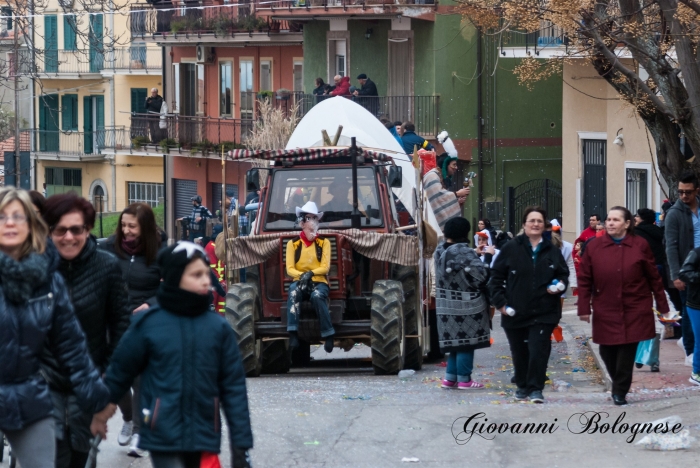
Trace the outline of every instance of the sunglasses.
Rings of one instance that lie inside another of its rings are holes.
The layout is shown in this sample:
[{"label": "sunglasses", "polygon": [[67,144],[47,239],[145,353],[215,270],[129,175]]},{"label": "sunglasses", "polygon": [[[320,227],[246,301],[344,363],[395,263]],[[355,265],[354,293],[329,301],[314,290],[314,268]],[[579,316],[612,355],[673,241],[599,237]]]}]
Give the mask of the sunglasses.
[{"label": "sunglasses", "polygon": [[80,226],[73,226],[67,227],[61,226],[55,227],[51,229],[52,234],[58,237],[63,237],[69,232],[74,236],[78,236],[83,234],[86,229],[86,225]]},{"label": "sunglasses", "polygon": [[681,190],[679,189],[678,191],[679,195],[691,195],[697,191],[695,190]]}]

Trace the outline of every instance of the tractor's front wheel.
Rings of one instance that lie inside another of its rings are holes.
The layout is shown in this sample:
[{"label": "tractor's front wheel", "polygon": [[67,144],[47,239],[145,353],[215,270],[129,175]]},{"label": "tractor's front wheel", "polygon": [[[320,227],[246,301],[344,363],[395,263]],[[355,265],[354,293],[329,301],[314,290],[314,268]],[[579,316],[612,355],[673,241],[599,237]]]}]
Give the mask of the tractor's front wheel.
[{"label": "tractor's front wheel", "polygon": [[405,353],[405,336],[403,324],[403,292],[401,282],[393,280],[379,280],[374,283],[371,301],[371,335],[372,363],[376,375],[385,375],[396,374],[403,368]]},{"label": "tractor's front wheel", "polygon": [[262,340],[256,339],[254,326],[256,321],[260,319],[260,303],[258,289],[252,284],[235,284],[230,287],[226,296],[225,315],[226,319],[231,326],[236,336],[245,372],[248,377],[256,377],[260,375],[262,368]]}]

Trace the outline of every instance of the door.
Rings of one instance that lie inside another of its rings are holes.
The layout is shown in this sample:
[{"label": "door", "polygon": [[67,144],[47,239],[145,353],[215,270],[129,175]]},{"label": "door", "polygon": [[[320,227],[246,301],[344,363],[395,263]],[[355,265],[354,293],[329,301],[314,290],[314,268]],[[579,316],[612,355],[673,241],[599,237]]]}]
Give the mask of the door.
[{"label": "door", "polygon": [[148,93],[148,88],[131,88],[131,109],[132,115],[131,119],[131,137],[140,136],[148,136],[147,124],[146,119],[135,116],[133,114],[141,114],[145,113],[145,103]]},{"label": "door", "polygon": [[103,38],[103,17],[100,13],[94,15],[90,15],[89,50],[89,57],[90,73],[99,73],[103,68],[104,55]]},{"label": "door", "polygon": [[55,152],[59,151],[59,99],[57,94],[43,95],[39,98],[39,147],[42,152]]},{"label": "door", "polygon": [[255,101],[253,91],[253,60],[240,60],[239,75],[240,97],[241,97],[240,114],[240,119],[253,119],[253,106]]},{"label": "door", "polygon": [[605,219],[607,212],[606,179],[606,154],[607,140],[583,140],[583,167],[584,171],[583,184],[583,201],[582,226],[587,226],[589,217],[594,214],[600,215],[601,219]]},{"label": "door", "polygon": [[173,179],[173,193],[175,202],[174,205],[174,211],[175,219],[177,219],[190,216],[192,209],[192,204],[191,197],[197,196],[197,181],[193,180]]},{"label": "door", "polygon": [[57,28],[57,15],[49,15],[44,17],[45,39],[45,71],[48,73],[58,73],[58,51]]},{"label": "door", "polygon": [[416,128],[423,128],[419,119],[415,117],[411,85],[411,71],[412,41],[410,38],[401,38],[388,41],[388,56],[389,61],[388,72],[387,94],[392,97],[387,98],[387,102],[380,108],[378,117],[384,117],[393,121],[412,121],[416,126]]},{"label": "door", "polygon": [[649,208],[648,177],[648,170],[641,168],[626,168],[626,207],[634,214],[641,208]]},{"label": "door", "polygon": [[299,93],[303,92],[303,60],[297,59],[299,60],[294,60],[293,67],[293,79],[294,87],[293,91]]},{"label": "door", "polygon": [[104,96],[84,96],[84,154],[99,154],[105,145],[104,105]]},{"label": "door", "polygon": [[198,85],[197,74],[197,66],[193,63],[180,63],[180,70],[181,75],[180,82],[180,117],[178,120],[178,134],[180,143],[191,143],[198,142],[197,121],[192,117],[196,116],[197,110],[197,89]]}]

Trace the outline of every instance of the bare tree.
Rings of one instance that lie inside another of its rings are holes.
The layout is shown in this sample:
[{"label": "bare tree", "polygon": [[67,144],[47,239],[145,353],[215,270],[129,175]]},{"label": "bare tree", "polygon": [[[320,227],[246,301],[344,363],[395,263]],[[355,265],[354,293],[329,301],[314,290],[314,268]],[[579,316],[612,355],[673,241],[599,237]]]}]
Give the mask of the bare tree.
[{"label": "bare tree", "polygon": [[[595,69],[641,117],[655,142],[659,168],[665,180],[672,186],[682,171],[690,168],[700,174],[700,162],[697,157],[686,162],[691,152],[700,155],[700,0],[458,0],[460,12],[482,30],[503,40],[510,33],[534,32],[544,28],[555,28],[560,31],[567,48],[561,56],[547,59],[525,58],[515,69],[521,83],[528,85],[559,72],[564,62],[573,58],[587,60]],[[690,147],[682,149],[682,142]]]},{"label": "bare tree", "polygon": [[284,149],[294,130],[299,121],[299,114],[298,103],[287,111],[273,105],[272,101],[268,99],[262,99],[258,101],[258,118],[254,123],[250,135],[243,141],[250,150],[269,150]]}]

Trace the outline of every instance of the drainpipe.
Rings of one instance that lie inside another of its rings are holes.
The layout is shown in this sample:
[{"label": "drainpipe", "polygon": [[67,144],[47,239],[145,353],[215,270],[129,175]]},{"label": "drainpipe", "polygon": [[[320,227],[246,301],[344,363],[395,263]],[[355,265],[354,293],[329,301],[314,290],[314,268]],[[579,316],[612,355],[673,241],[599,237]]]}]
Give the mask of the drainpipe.
[{"label": "drainpipe", "polygon": [[483,195],[483,188],[484,184],[483,177],[483,146],[482,123],[483,119],[482,114],[482,77],[483,67],[482,44],[482,34],[479,28],[477,28],[477,34],[476,38],[477,42],[477,114],[477,134],[478,156],[478,213],[479,219],[483,219],[483,208],[484,204]]},{"label": "drainpipe", "polygon": [[[168,211],[168,186],[167,169],[168,155],[163,155],[163,185],[164,183],[163,192],[163,206],[165,222],[163,228],[168,235],[169,233],[169,225],[168,218],[169,220]],[[164,45],[161,49],[162,60],[161,67],[161,79],[162,95],[167,103],[166,73],[166,48]]]}]

